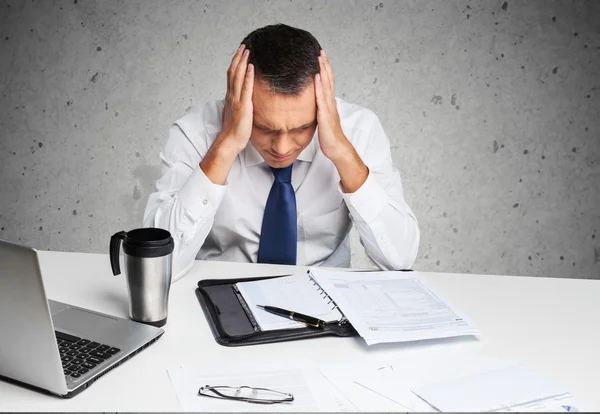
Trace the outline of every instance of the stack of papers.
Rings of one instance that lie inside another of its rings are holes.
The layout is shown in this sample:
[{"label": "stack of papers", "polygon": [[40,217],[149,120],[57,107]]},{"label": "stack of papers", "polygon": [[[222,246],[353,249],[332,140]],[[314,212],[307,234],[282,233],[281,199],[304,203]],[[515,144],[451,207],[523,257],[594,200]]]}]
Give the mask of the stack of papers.
[{"label": "stack of papers", "polygon": [[[171,368],[168,372],[182,409],[186,411],[263,411],[286,412],[290,411],[313,412],[317,411],[444,412],[577,412],[577,405],[572,395],[562,387],[528,367],[516,363],[482,355],[470,350],[451,350],[429,349],[416,352],[391,364],[380,364],[375,362],[322,364],[316,367],[310,365],[309,361],[300,361],[300,365],[281,368],[264,367],[257,369],[236,367],[232,369],[219,368],[211,372],[204,366]],[[261,387],[294,394],[294,402],[266,405],[198,396],[198,388],[208,385],[217,385]]]},{"label": "stack of papers", "polygon": [[311,276],[335,303],[368,345],[389,342],[400,342],[480,334],[478,328],[463,314],[415,272],[406,273],[396,272],[352,272],[328,271],[312,267]]}]

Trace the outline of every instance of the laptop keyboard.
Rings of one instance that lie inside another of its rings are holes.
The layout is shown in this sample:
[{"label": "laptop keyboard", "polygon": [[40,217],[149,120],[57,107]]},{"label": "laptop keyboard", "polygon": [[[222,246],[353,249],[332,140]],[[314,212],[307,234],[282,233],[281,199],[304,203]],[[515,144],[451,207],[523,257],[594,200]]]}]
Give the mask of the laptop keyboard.
[{"label": "laptop keyboard", "polygon": [[78,378],[105,361],[110,359],[120,351],[120,349],[86,339],[57,331],[55,331],[56,338],[58,344],[64,372],[65,376],[74,378]]}]

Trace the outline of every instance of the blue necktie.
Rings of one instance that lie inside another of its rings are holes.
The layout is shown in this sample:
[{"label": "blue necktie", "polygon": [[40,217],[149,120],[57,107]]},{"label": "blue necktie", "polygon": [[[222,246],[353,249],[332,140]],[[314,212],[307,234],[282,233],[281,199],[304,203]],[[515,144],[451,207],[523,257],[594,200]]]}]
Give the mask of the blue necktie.
[{"label": "blue necktie", "polygon": [[297,219],[295,194],[291,182],[292,165],[285,168],[271,168],[275,179],[270,191],[265,208],[258,251],[258,263],[285,264],[296,265],[297,239]]}]

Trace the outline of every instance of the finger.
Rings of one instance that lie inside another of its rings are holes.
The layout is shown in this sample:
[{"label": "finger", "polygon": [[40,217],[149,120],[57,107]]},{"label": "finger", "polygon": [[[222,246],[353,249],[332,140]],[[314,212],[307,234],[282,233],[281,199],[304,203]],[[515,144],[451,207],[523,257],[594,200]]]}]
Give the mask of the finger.
[{"label": "finger", "polygon": [[243,53],[245,49],[245,45],[241,44],[237,50],[233,57],[230,65],[227,71],[227,84],[228,92],[233,92],[233,80],[236,69],[242,57]]},{"label": "finger", "polygon": [[329,60],[324,50],[323,51],[324,65],[328,74],[330,82],[330,87],[332,94],[333,96],[334,94],[334,77],[331,65]]},{"label": "finger", "polygon": [[249,55],[249,51],[247,48],[243,53],[241,60],[239,62],[234,75],[233,84],[233,92],[235,97],[240,98],[242,89],[244,83],[245,75],[247,71]]},{"label": "finger", "polygon": [[325,103],[325,98],[323,92],[322,80],[320,74],[316,74],[315,77],[315,91],[317,106],[318,110],[321,111],[326,110],[327,106]]},{"label": "finger", "polygon": [[244,82],[241,94],[241,101],[251,101],[252,97],[254,81],[254,65],[249,64],[247,68],[246,73],[244,78]]},{"label": "finger", "polygon": [[331,84],[331,80],[329,76],[329,72],[327,70],[326,65],[326,61],[324,56],[320,56],[319,58],[320,64],[320,71],[323,85],[326,98],[330,98],[332,94]]},{"label": "finger", "polygon": [[232,61],[227,71],[227,82],[228,90],[233,90],[233,79],[235,72],[236,69],[242,57],[243,52],[245,48],[245,44],[242,44],[238,49],[234,55],[232,59]]},{"label": "finger", "polygon": [[325,104],[329,105],[329,103],[332,98],[332,93],[329,86],[329,79],[327,71],[324,65],[324,62],[322,56],[319,57],[320,71],[320,80],[322,92],[323,99]]}]

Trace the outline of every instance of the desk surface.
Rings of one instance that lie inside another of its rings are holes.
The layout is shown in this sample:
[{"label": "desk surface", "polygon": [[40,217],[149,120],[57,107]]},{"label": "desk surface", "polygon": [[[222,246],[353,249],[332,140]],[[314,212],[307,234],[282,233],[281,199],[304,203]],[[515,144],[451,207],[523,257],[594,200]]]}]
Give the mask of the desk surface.
[{"label": "desk surface", "polygon": [[[481,335],[478,340],[470,337],[416,343],[386,344],[367,347],[361,338],[324,338],[236,348],[222,347],[215,342],[193,291],[199,279],[288,274],[295,269],[283,266],[197,261],[190,273],[172,285],[166,333],[159,341],[96,382],[89,388],[71,400],[63,400],[0,381],[0,411],[181,411],[165,369],[185,364],[205,364],[208,370],[220,363],[233,364],[250,360],[281,361],[282,367],[289,359],[306,358],[316,363],[372,360],[390,362],[426,347],[462,348],[519,361],[560,382],[580,400],[580,409],[600,411],[600,281],[421,272],[422,276],[431,282],[480,327]],[[124,277],[112,277],[108,255],[54,252],[39,252],[48,298],[127,318],[127,292]]]}]

